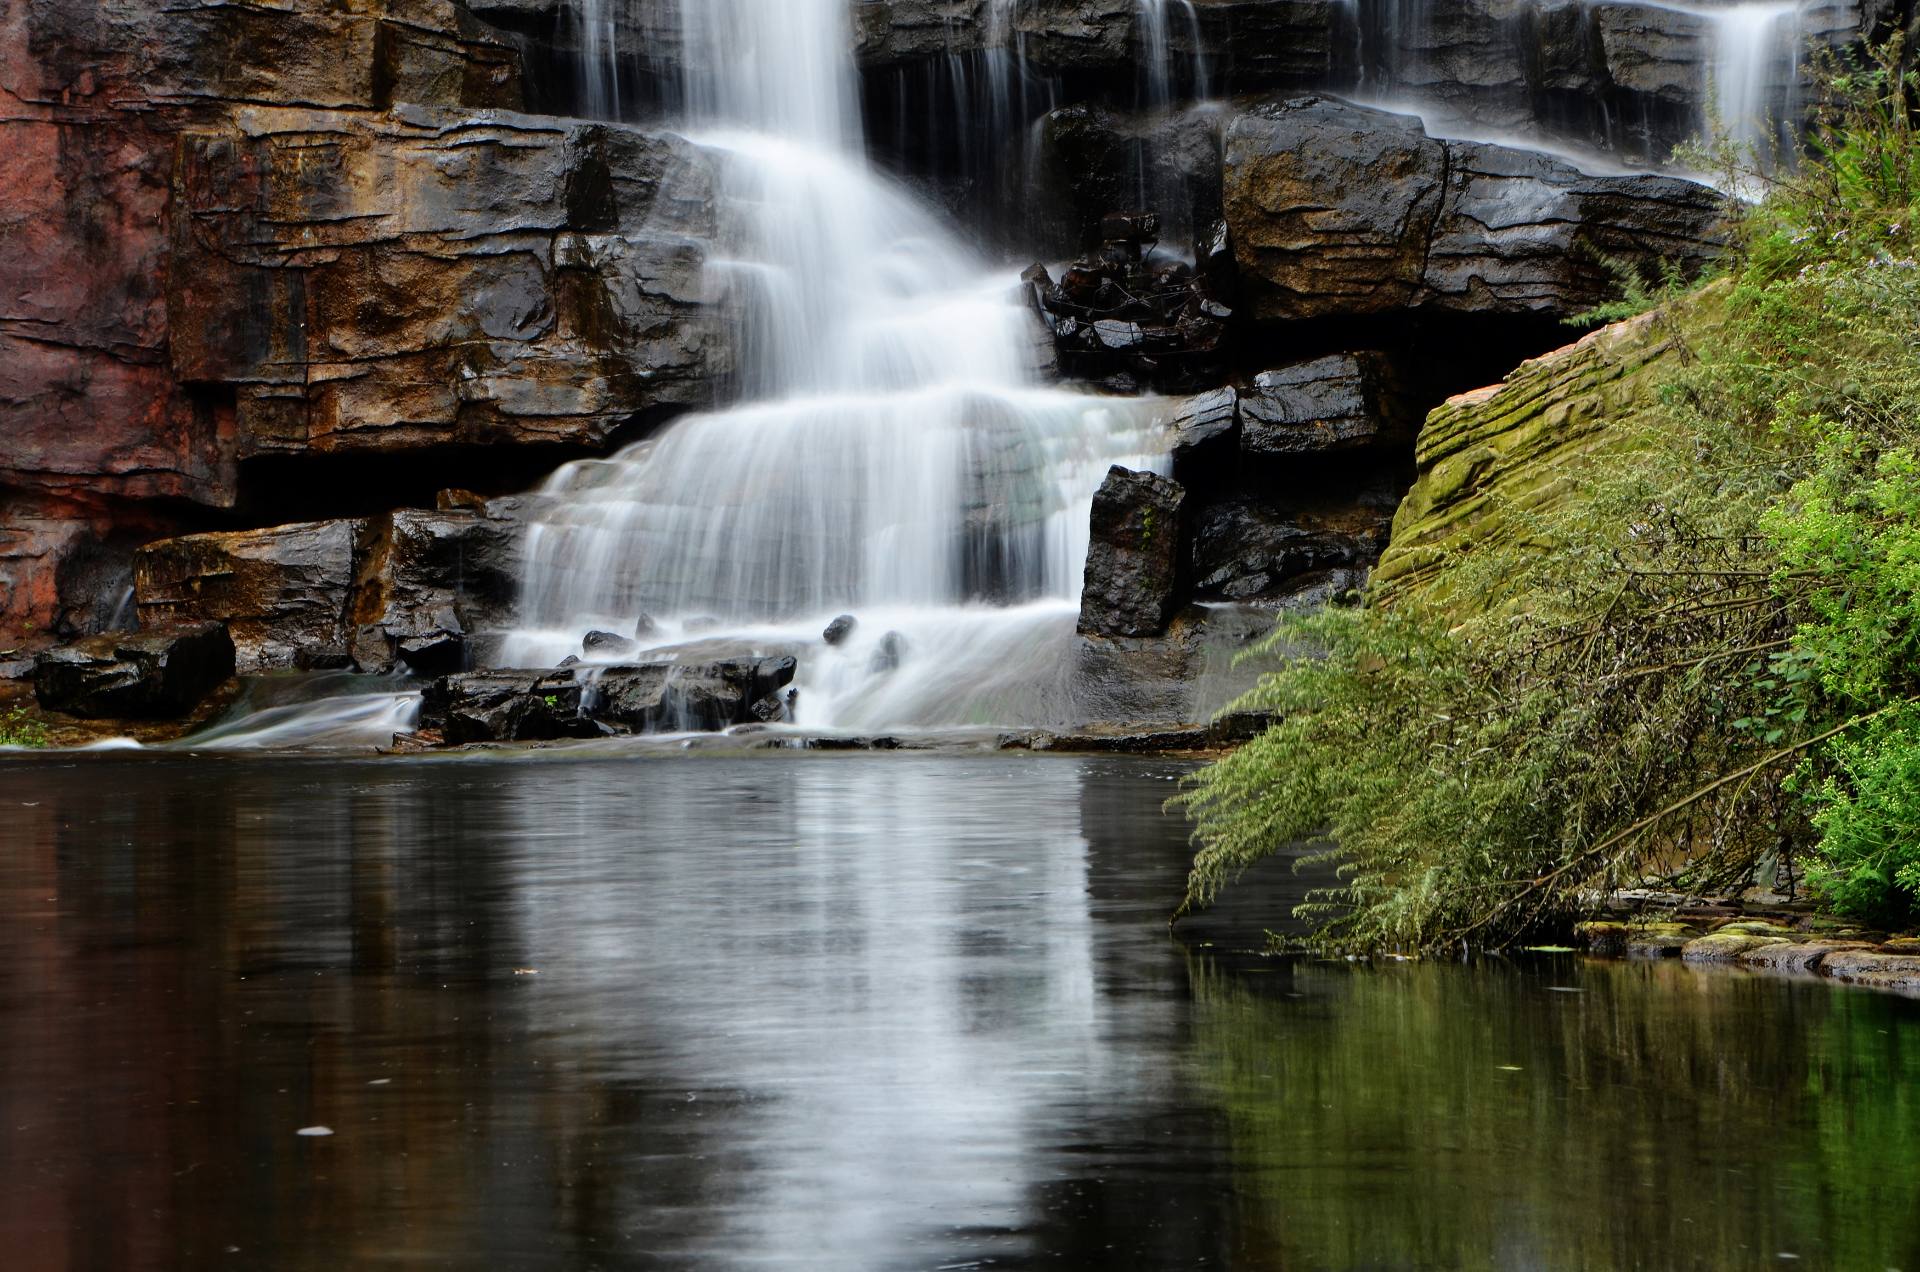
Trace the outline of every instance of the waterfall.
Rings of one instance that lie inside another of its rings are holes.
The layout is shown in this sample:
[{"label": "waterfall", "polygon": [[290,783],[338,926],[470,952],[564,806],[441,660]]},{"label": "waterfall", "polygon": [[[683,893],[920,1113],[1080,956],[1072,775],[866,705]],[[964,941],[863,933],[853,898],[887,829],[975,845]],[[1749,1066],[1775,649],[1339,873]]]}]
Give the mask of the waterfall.
[{"label": "waterfall", "polygon": [[1797,0],[1769,2],[1702,11],[1711,32],[1711,71],[1714,87],[1714,114],[1733,143],[1756,151],[1762,160],[1771,160],[1773,147],[1784,129],[1789,135],[1795,131],[1800,46],[1804,38],[1801,7]]},{"label": "waterfall", "polygon": [[1192,0],[1138,0],[1137,34],[1143,89],[1140,102],[1146,110],[1165,110],[1171,106],[1180,87],[1181,65],[1173,40],[1173,19],[1177,12],[1186,29],[1189,45],[1189,59],[1185,70],[1194,98],[1205,98],[1208,90],[1198,12]]},{"label": "waterfall", "polygon": [[[538,493],[529,516],[520,622],[504,653],[517,665],[544,665],[578,653],[587,630],[648,631],[653,646],[689,639],[801,648],[800,720],[823,727],[1056,723],[1069,711],[1067,681],[1091,500],[1109,464],[1164,468],[1163,443],[1141,404],[1040,388],[1027,370],[1033,319],[1015,302],[1015,281],[975,262],[933,213],[871,170],[864,155],[846,0],[701,0],[682,9],[687,85],[682,128],[721,165],[721,250],[709,266],[714,294],[742,315],[739,402],[687,418],[615,456],[566,466]],[[851,638],[829,649],[819,634],[842,611],[860,620]]]},{"label": "waterfall", "polygon": [[620,63],[613,6],[620,0],[569,0],[567,12],[577,27],[581,78],[580,95],[583,112],[591,118],[609,119],[618,117],[621,102]]}]

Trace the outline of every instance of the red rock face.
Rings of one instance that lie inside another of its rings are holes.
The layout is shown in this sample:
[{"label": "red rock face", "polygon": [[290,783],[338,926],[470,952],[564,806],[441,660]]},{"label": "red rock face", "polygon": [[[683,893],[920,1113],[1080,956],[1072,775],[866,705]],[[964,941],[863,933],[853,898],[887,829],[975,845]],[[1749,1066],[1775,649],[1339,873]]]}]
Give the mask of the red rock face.
[{"label": "red rock face", "polygon": [[74,563],[112,542],[125,557],[140,538],[177,531],[234,505],[249,460],[347,452],[395,457],[455,445],[597,445],[634,417],[703,400],[719,344],[702,318],[700,275],[710,176],[689,146],[629,130],[507,114],[523,104],[518,50],[451,0],[296,0],[284,7],[159,5],[150,0],[33,0],[0,10],[0,649],[25,632],[79,627],[100,599],[79,593],[99,581]]}]

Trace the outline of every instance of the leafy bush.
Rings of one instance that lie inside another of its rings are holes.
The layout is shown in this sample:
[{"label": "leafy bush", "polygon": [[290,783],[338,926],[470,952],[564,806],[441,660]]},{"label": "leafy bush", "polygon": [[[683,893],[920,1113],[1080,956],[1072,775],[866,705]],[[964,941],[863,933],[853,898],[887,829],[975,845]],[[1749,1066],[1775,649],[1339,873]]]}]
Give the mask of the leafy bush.
[{"label": "leafy bush", "polygon": [[48,734],[46,728],[23,708],[16,707],[0,715],[0,747],[37,748],[47,746]]}]

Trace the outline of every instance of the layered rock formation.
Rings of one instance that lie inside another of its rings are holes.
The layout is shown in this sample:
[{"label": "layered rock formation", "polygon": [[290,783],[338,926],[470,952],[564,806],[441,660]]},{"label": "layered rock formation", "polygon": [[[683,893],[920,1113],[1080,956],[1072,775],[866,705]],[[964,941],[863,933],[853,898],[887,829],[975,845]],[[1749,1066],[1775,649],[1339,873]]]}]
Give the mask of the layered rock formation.
[{"label": "layered rock formation", "polygon": [[1235,118],[1225,140],[1225,206],[1243,282],[1243,298],[1262,317],[1291,320],[1380,315],[1418,310],[1570,316],[1609,299],[1618,283],[1603,262],[1621,261],[1652,272],[1665,265],[1693,274],[1720,248],[1721,198],[1697,183],[1658,177],[1593,177],[1546,155],[1485,144],[1435,140],[1415,118],[1311,96],[1270,105]]},{"label": "layered rock formation", "polygon": [[77,557],[124,536],[134,541],[303,483],[299,463],[322,456],[377,455],[391,484],[403,484],[457,447],[596,447],[629,422],[709,399],[728,365],[700,283],[712,215],[708,163],[683,142],[635,130],[525,116],[518,48],[447,0],[306,0],[280,8],[51,2],[13,8],[0,33],[1,277],[21,281],[0,296],[0,625],[77,630],[97,623],[98,569],[80,569]]},{"label": "layered rock formation", "polygon": [[1574,344],[1523,364],[1500,384],[1453,397],[1431,413],[1416,442],[1417,478],[1395,516],[1391,539],[1375,576],[1375,597],[1385,604],[1414,589],[1432,600],[1443,600],[1442,566],[1476,544],[1492,542],[1514,532],[1579,479],[1581,467],[1631,435],[1635,423],[1658,406],[1657,385],[1687,350],[1681,331],[1710,332],[1725,293],[1724,285],[1707,288],[1683,301],[1592,333]]}]

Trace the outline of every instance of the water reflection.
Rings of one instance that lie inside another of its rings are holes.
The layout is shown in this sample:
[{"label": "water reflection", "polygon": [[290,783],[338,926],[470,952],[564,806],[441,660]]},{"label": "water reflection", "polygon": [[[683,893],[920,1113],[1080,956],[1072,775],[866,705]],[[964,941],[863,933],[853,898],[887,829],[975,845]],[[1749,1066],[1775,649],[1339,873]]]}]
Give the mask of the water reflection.
[{"label": "water reflection", "polygon": [[1214,1268],[1734,1266],[1795,1252],[1815,1266],[1920,1266],[1920,1004],[1845,991],[1645,966],[1418,967],[1383,973],[1230,956],[1300,885],[1276,873],[1180,946],[1163,923],[1185,859],[1184,829],[1157,812],[1178,770],[1162,763],[908,756],[386,762],[134,757],[34,760],[0,765],[0,1239],[24,1269],[405,1266],[547,1268]]}]

